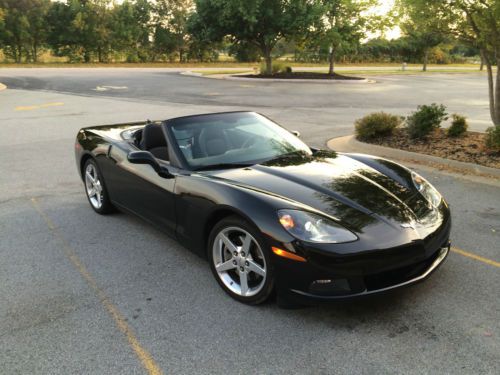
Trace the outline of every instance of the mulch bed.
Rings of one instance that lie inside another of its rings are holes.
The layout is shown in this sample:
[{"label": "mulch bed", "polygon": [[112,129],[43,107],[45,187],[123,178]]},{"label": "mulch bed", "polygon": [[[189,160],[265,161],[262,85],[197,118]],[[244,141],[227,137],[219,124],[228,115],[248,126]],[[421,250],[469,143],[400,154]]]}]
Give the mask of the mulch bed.
[{"label": "mulch bed", "polygon": [[333,80],[362,80],[365,78],[346,76],[334,73],[332,76],[326,73],[310,72],[296,72],[288,73],[284,72],[270,75],[260,74],[256,75],[252,74],[246,75],[238,75],[238,77],[256,78],[279,79],[310,79]]},{"label": "mulch bed", "polygon": [[410,139],[404,129],[396,129],[392,136],[376,138],[365,142],[379,145],[394,148],[456,160],[464,162],[468,162],[494,168],[500,169],[500,152],[493,152],[485,148],[484,143],[485,134],[476,132],[466,132],[462,137],[448,137],[444,129],[438,129],[435,131],[424,140],[416,140]]}]

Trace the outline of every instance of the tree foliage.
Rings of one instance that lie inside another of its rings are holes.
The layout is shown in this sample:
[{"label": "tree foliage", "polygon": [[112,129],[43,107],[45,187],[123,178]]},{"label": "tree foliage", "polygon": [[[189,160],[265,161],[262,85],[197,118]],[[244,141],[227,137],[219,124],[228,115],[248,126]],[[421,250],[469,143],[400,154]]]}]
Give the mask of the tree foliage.
[{"label": "tree foliage", "polygon": [[358,46],[368,31],[371,30],[375,23],[376,17],[365,14],[369,9],[377,4],[378,0],[321,0],[321,11],[322,15],[315,24],[313,29],[308,36],[308,44],[321,50],[328,50],[329,56],[329,73],[334,74],[334,64],[335,56],[340,50],[345,51],[351,51]]},{"label": "tree foliage", "polygon": [[398,0],[398,5],[401,22],[400,26],[404,34],[410,39],[412,44],[416,47],[416,52],[423,60],[423,71],[427,71],[428,58],[430,50],[435,47],[446,41],[448,33],[450,21],[450,14],[440,6],[439,2],[423,0]]},{"label": "tree foliage", "polygon": [[4,53],[18,63],[24,60],[36,62],[41,48],[44,44],[47,32],[47,27],[45,21],[45,17],[51,4],[50,0],[0,0],[0,41],[2,42]]},{"label": "tree foliage", "polygon": [[272,74],[272,51],[278,41],[283,38],[293,39],[304,36],[311,25],[315,23],[321,15],[320,0],[196,0],[196,13],[193,17],[191,24],[191,30],[194,35],[213,42],[219,42],[226,38],[235,43],[248,43],[258,48],[266,62],[266,74]]}]

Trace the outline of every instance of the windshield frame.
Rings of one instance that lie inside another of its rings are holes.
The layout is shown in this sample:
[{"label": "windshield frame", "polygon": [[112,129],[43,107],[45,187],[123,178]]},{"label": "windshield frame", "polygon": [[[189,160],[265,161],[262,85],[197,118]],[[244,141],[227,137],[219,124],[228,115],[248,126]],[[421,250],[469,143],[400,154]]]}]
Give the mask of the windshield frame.
[{"label": "windshield frame", "polygon": [[[210,170],[210,165],[196,166],[192,166],[187,160],[178,143],[172,128],[180,123],[199,117],[205,117],[235,114],[251,114],[262,117],[268,121],[281,128],[293,136],[296,136],[288,130],[266,116],[256,112],[250,111],[230,111],[226,112],[219,112],[184,116],[166,120],[164,122],[168,142],[175,154],[178,162],[183,169],[191,171],[195,171]],[[262,163],[282,156],[284,155],[277,155],[271,158],[268,158],[249,160],[245,162],[248,166]],[[304,142],[300,140],[312,154],[313,150]],[[241,162],[235,162],[235,168],[241,168]],[[215,163],[213,170],[218,169]]]}]

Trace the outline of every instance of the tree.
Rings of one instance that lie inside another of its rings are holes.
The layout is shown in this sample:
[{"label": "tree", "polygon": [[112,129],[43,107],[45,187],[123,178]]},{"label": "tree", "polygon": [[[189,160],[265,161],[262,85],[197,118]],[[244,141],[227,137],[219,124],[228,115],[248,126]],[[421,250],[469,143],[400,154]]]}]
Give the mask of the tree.
[{"label": "tree", "polygon": [[27,47],[29,59],[34,62],[38,62],[38,57],[41,47],[45,45],[48,31],[48,28],[45,19],[51,4],[50,0],[33,0],[31,3],[31,7],[27,10],[26,14],[28,21],[28,27],[29,43]]},{"label": "tree", "polygon": [[404,34],[410,38],[412,43],[417,49],[423,60],[423,72],[427,71],[429,53],[431,49],[446,41],[448,32],[448,28],[450,21],[448,12],[437,2],[425,0],[399,0],[399,6],[400,16],[402,21],[400,26]]},{"label": "tree", "polygon": [[173,51],[178,51],[180,62],[184,61],[186,52],[188,48],[189,37],[188,32],[188,19],[194,7],[193,0],[156,0],[155,11],[156,15],[155,48],[166,53]]},{"label": "tree", "polygon": [[146,61],[152,57],[150,51],[151,47],[150,36],[153,32],[152,15],[153,10],[151,4],[146,0],[139,0],[133,1],[126,0],[120,5],[115,5],[112,11],[111,31],[110,33],[113,49],[127,54],[127,61],[131,62],[140,61]]},{"label": "tree", "polygon": [[318,21],[308,38],[314,44],[321,48],[328,50],[329,70],[330,75],[334,75],[334,70],[335,56],[340,49],[348,50],[352,46],[357,45],[370,26],[371,16],[364,14],[368,9],[377,4],[377,0],[321,0],[322,16]]},{"label": "tree", "polygon": [[[438,15],[444,14],[447,21],[449,33],[470,46],[479,49],[481,57],[487,69],[490,110],[491,118],[495,126],[500,126],[500,69],[498,69],[500,62],[500,1],[496,0],[434,0],[431,5],[439,12]],[[493,65],[497,66],[496,78],[494,77],[493,70]],[[429,16],[434,17],[431,13]]]},{"label": "tree", "polygon": [[266,62],[266,74],[272,74],[272,50],[280,38],[292,38],[296,36],[303,36],[311,25],[316,22],[320,14],[319,0],[195,0],[196,8],[196,14],[190,22],[190,30],[193,34],[202,32],[202,37],[214,42],[221,41],[228,36],[233,43],[244,42],[254,45],[259,49]]},{"label": "tree", "polygon": [[0,7],[2,15],[2,20],[3,28],[0,29],[0,39],[4,47],[4,52],[18,63],[23,62],[23,55],[28,62],[30,60],[36,62],[38,57],[41,46],[45,43],[47,28],[45,22],[45,17],[50,5],[50,0],[0,0]]},{"label": "tree", "polygon": [[215,39],[211,33],[211,28],[206,25],[199,17],[197,12],[193,12],[190,16],[187,23],[187,28],[190,34],[189,55],[190,56],[202,62],[207,61],[216,60],[218,56],[216,52],[222,45],[223,41]]},{"label": "tree", "polygon": [[[490,106],[490,115],[495,126],[500,126],[500,24],[500,1],[496,0],[485,0],[473,1],[462,0],[450,2],[448,9],[455,9],[456,11],[465,13],[465,17],[466,23],[462,22],[458,22],[459,27],[457,30],[460,37],[480,49],[481,57],[485,64],[487,69],[489,98]],[[497,65],[496,80],[493,76],[493,65]]]},{"label": "tree", "polygon": [[64,3],[57,2],[52,5],[47,16],[47,23],[50,27],[48,39],[49,44],[58,56],[68,56],[72,59],[78,59],[82,58],[87,63],[92,61],[93,56],[97,56],[99,62],[107,61],[107,57],[111,49],[110,24],[111,19],[110,14],[111,4],[110,0],[68,0]]}]

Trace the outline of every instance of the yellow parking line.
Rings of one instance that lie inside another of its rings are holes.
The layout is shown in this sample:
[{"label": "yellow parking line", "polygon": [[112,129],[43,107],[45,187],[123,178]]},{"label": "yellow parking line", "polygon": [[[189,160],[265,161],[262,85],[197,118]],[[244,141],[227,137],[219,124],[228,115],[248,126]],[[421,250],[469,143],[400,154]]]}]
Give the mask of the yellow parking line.
[{"label": "yellow parking line", "polygon": [[45,108],[57,106],[62,106],[65,104],[62,102],[55,102],[51,103],[47,103],[39,105],[27,106],[19,106],[15,107],[15,111],[27,111],[32,110]]},{"label": "yellow parking line", "polygon": [[64,253],[73,265],[87,282],[97,295],[100,301],[113,319],[118,328],[126,337],[131,347],[138,358],[149,375],[161,375],[163,373],[148,351],[142,347],[138,340],[122,315],[106,294],[98,285],[70,245],[58,231],[52,221],[42,209],[35,197],[30,200],[34,208],[41,216],[44,220],[47,226],[56,238],[60,241],[63,246]]},{"label": "yellow parking line", "polygon": [[451,251],[470,258],[496,267],[500,267],[500,262],[497,262],[493,260],[486,258],[480,256],[466,251],[452,246]]}]

